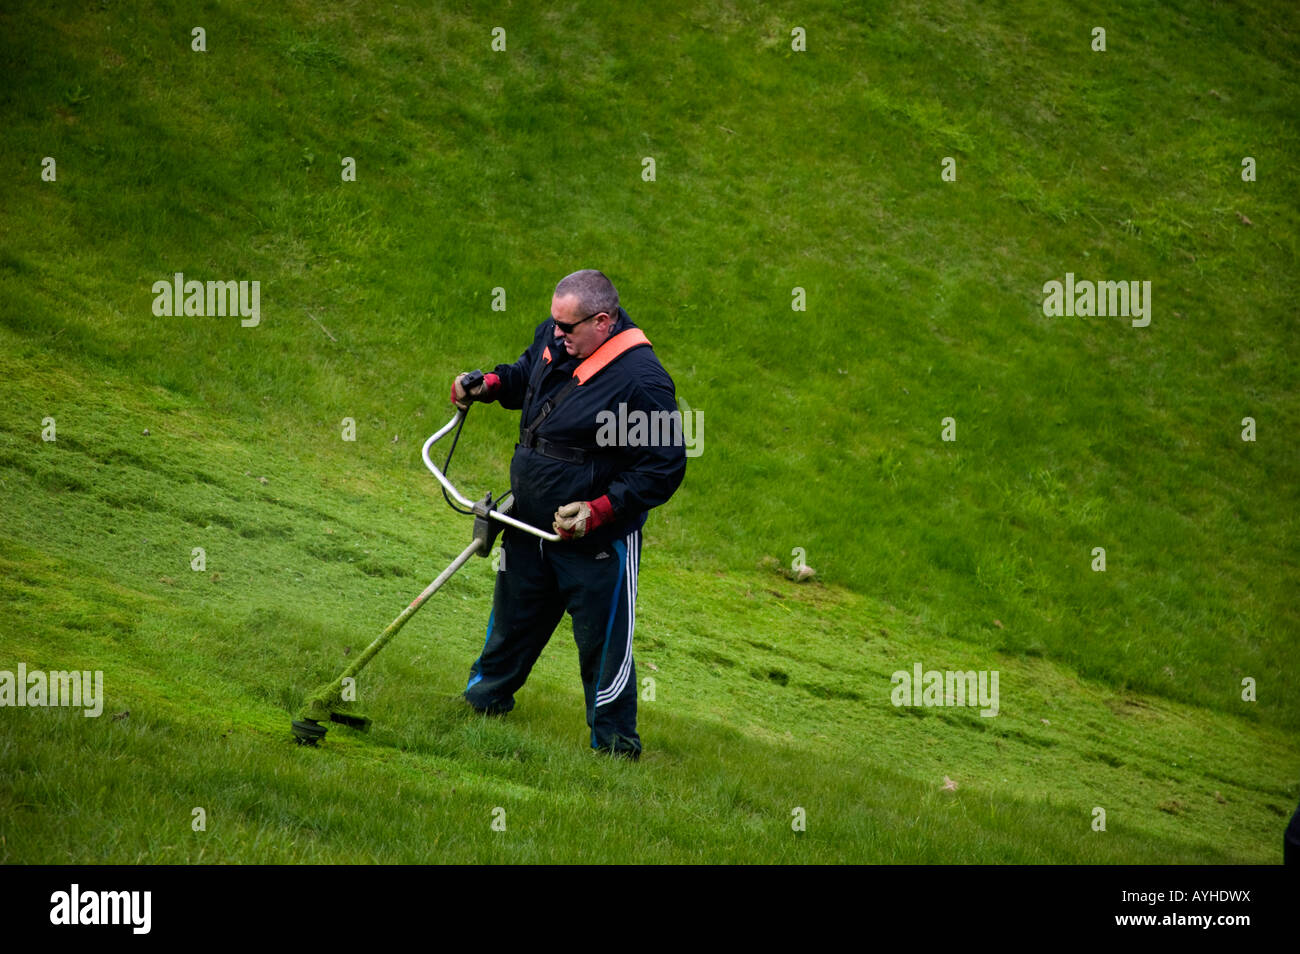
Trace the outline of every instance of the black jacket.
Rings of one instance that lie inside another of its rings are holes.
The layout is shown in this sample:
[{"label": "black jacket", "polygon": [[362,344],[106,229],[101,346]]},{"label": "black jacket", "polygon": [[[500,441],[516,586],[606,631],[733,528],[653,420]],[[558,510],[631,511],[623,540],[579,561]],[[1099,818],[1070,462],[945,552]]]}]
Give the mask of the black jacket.
[{"label": "black jacket", "polygon": [[[673,381],[648,345],[626,351],[584,384],[574,389],[535,431],[536,437],[569,450],[584,450],[586,461],[561,460],[536,448],[517,443],[511,466],[511,483],[515,498],[513,516],[550,531],[556,509],[569,502],[590,501],[607,494],[613,506],[614,519],[571,545],[596,550],[642,526],[649,510],[669,500],[684,478],[686,458]],[[502,384],[495,396],[504,408],[521,410],[520,441],[547,399],[556,397],[581,362],[555,342],[553,320],[549,317],[537,327],[533,343],[515,363],[494,368]],[[636,327],[621,307],[612,333]],[[639,419],[645,426],[619,429],[619,422],[635,424]],[[543,358],[548,347],[551,360]]]}]

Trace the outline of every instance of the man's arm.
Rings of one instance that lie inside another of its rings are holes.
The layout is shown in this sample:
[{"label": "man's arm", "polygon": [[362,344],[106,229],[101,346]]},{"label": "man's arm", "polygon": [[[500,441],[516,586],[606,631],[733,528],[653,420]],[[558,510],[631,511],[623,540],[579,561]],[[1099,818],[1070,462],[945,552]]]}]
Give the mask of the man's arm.
[{"label": "man's arm", "polygon": [[614,475],[605,493],[589,501],[577,501],[560,507],[555,514],[553,529],[566,539],[583,536],[600,526],[621,518],[630,513],[646,512],[667,501],[680,485],[684,477],[686,462],[684,436],[671,379],[656,361],[656,367],[633,388],[626,401],[629,413],[642,412],[647,423],[646,443],[621,448],[622,469]]},{"label": "man's arm", "polygon": [[686,467],[686,456],[683,432],[672,383],[664,371],[635,387],[629,408],[645,412],[649,432],[647,445],[625,448],[630,464],[614,477],[606,493],[616,518],[628,512],[647,511],[664,503],[673,495],[683,480]]},{"label": "man's arm", "polygon": [[544,339],[549,323],[549,319],[540,324],[535,331],[534,341],[513,364],[498,364],[493,371],[499,380],[499,384],[492,392],[492,398],[498,401],[502,407],[513,410],[518,410],[522,408],[529,380],[535,361],[542,360],[541,355],[547,343]]}]

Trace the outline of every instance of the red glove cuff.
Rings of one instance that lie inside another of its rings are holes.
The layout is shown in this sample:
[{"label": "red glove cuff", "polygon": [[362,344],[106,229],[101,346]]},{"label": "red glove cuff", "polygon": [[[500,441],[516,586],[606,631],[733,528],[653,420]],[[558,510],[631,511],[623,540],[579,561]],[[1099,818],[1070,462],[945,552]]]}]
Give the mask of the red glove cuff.
[{"label": "red glove cuff", "polygon": [[608,495],[604,495],[588,503],[591,509],[591,516],[588,521],[587,532],[589,533],[596,527],[609,522],[613,520],[613,507]]},{"label": "red glove cuff", "polygon": [[[477,398],[473,397],[466,392],[466,401],[483,400],[494,400],[494,396],[501,386],[500,376],[490,372],[483,375],[484,394]],[[450,402],[456,405],[456,382],[454,379],[450,391]]]}]

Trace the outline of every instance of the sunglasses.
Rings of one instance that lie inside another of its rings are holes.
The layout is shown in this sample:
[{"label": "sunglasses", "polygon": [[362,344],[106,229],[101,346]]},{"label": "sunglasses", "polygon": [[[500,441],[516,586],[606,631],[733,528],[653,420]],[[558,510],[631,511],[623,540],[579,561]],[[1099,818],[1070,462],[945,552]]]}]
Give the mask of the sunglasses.
[{"label": "sunglasses", "polygon": [[576,322],[570,323],[562,322],[552,316],[552,319],[556,327],[564,334],[570,334],[579,325],[600,315],[605,314],[604,312],[599,312],[588,316]]}]

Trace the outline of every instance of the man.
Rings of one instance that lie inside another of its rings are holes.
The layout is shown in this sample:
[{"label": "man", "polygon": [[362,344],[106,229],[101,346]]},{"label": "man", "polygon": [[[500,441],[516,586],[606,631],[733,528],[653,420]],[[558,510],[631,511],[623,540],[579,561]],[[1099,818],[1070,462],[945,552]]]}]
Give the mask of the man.
[{"label": "man", "polygon": [[[550,317],[537,327],[533,343],[514,364],[500,364],[468,393],[459,374],[452,383],[451,402],[465,408],[470,401],[498,401],[504,408],[521,410],[520,438],[510,465],[515,517],[537,527],[550,527],[564,539],[555,544],[507,527],[503,532],[503,554],[483,651],[472,666],[464,698],[480,713],[505,713],[514,707],[514,698],[567,609],[572,617],[593,749],[638,759],[642,745],[636,728],[637,684],[632,648],[642,528],[649,510],[669,500],[684,478],[685,452],[673,383],[643,335],[620,306],[617,290],[603,273],[588,268],[567,276],[556,285]],[[653,422],[671,422],[669,440],[660,428],[625,429],[624,440],[611,439],[610,419],[634,420],[637,411]]]}]

